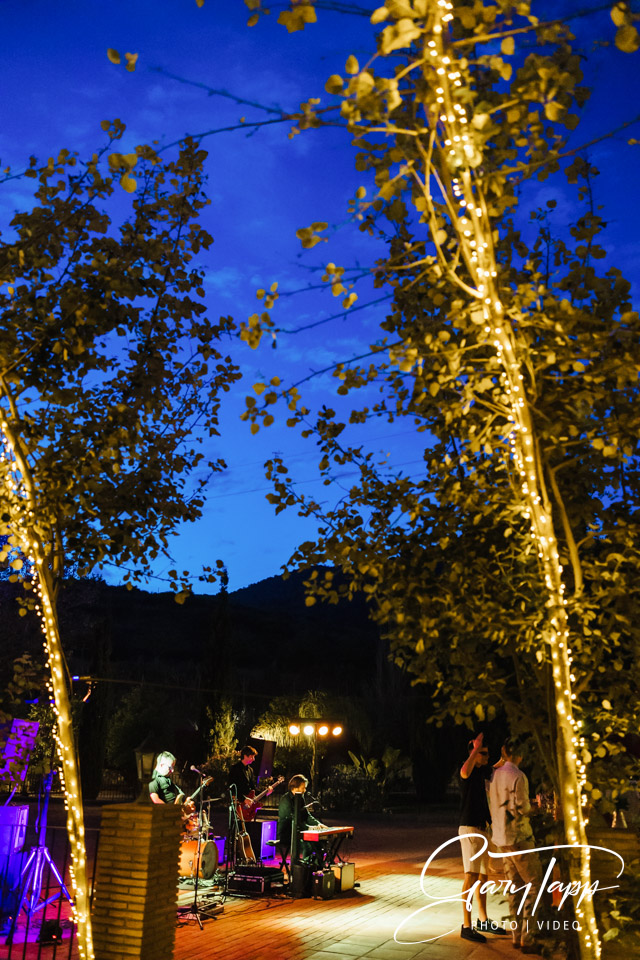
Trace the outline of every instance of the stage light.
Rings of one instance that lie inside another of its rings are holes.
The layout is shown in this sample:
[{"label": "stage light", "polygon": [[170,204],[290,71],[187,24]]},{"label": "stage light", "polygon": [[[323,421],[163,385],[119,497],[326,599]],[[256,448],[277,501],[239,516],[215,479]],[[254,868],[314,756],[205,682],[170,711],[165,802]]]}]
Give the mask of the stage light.
[{"label": "stage light", "polygon": [[303,729],[304,734],[308,736],[312,736],[314,734],[315,730],[315,729],[314,725],[310,724],[306,724]]},{"label": "stage light", "polygon": [[299,725],[293,723],[291,724],[290,724],[288,729],[290,734],[290,735],[295,736],[299,735],[300,731],[300,729]]},{"label": "stage light", "polygon": [[328,734],[329,730],[328,726],[327,726],[323,724],[319,727],[317,732],[319,736],[325,736]]},{"label": "stage light", "polygon": [[343,733],[343,729],[340,725],[336,725],[335,727],[334,725],[332,732],[333,736],[339,736]]}]

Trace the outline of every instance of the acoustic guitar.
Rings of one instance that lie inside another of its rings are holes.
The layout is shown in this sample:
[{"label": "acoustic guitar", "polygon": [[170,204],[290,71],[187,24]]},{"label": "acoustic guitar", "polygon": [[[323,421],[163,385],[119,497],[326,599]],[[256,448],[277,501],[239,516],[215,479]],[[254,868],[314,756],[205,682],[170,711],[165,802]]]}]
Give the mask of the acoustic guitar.
[{"label": "acoustic guitar", "polygon": [[256,796],[255,790],[251,790],[248,795],[241,801],[237,800],[236,807],[238,818],[250,823],[256,816],[259,806],[259,801],[268,793],[284,781],[285,778],[281,776],[276,782]]},{"label": "acoustic guitar", "polygon": [[236,843],[236,857],[238,862],[243,863],[256,863],[256,858],[246,826],[242,816],[237,816],[236,820],[237,824]]}]

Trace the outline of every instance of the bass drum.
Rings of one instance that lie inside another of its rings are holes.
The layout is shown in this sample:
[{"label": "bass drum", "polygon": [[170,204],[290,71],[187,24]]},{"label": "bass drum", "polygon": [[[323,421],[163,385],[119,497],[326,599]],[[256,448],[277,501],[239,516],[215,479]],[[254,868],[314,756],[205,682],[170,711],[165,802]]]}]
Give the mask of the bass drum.
[{"label": "bass drum", "polygon": [[[218,865],[218,850],[216,844],[212,841],[201,842],[200,855],[200,867],[198,875],[201,879],[208,880],[214,878]],[[197,858],[197,851],[198,843],[197,839],[190,839],[180,843],[179,877],[194,878]]]}]

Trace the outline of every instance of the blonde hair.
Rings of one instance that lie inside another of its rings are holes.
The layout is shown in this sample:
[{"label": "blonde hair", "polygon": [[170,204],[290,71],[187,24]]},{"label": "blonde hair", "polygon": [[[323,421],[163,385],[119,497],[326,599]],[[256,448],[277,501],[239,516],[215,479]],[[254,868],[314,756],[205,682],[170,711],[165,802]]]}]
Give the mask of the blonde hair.
[{"label": "blonde hair", "polygon": [[173,754],[167,751],[162,751],[164,752],[159,753],[156,759],[154,774],[158,769],[158,765],[163,761],[170,761],[171,764],[175,764],[176,758]]}]

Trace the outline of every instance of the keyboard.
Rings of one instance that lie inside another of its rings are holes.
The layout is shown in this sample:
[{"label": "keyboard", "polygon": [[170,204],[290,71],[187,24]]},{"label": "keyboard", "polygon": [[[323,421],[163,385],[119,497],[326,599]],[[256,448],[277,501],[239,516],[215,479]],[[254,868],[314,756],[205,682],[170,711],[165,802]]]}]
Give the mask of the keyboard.
[{"label": "keyboard", "polygon": [[312,828],[301,832],[301,836],[303,840],[312,842],[332,837],[342,836],[349,837],[353,836],[354,826],[334,826],[336,827],[316,828]]}]

